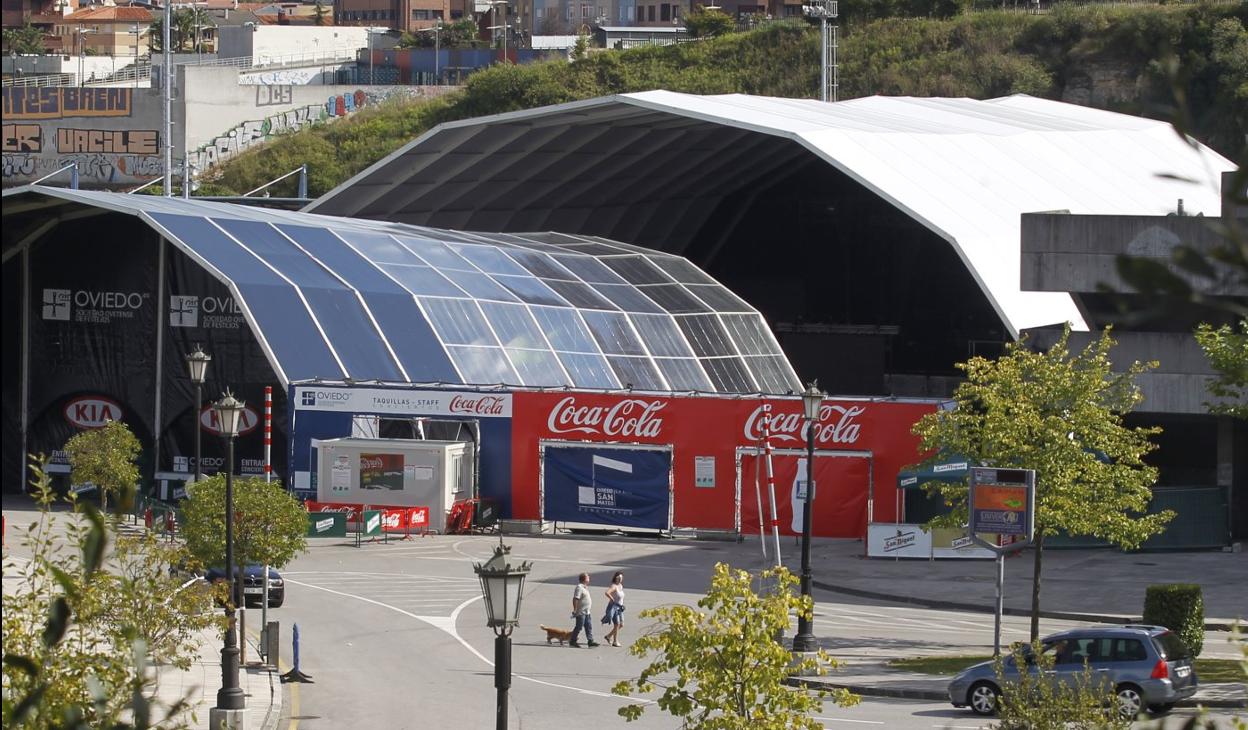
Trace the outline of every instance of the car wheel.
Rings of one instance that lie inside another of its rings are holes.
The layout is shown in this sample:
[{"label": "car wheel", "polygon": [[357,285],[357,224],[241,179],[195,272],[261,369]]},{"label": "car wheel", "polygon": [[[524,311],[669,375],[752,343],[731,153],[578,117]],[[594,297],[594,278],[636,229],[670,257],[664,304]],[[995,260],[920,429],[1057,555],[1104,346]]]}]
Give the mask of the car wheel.
[{"label": "car wheel", "polygon": [[277,608],[282,606],[284,602],[284,597],[280,599],[276,599],[270,598],[269,603],[269,608]]},{"label": "car wheel", "polygon": [[1116,691],[1119,715],[1122,719],[1136,719],[1144,709],[1144,702],[1139,688],[1133,685],[1120,685]]},{"label": "car wheel", "polygon": [[996,712],[999,696],[999,692],[995,685],[988,682],[978,682],[971,687],[968,693],[968,704],[975,714],[986,716],[992,715]]},{"label": "car wheel", "polygon": [[1148,711],[1155,715],[1163,715],[1170,712],[1174,708],[1175,704],[1173,703],[1168,703],[1164,704],[1154,704],[1148,706]]}]

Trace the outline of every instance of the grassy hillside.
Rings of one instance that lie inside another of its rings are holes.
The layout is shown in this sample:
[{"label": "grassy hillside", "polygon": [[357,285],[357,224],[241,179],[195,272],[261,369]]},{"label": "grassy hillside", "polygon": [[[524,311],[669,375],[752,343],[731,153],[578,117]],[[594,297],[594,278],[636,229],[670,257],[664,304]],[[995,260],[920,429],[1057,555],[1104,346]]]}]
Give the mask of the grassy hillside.
[{"label": "grassy hillside", "polygon": [[[1180,119],[1195,136],[1232,158],[1245,155],[1248,115],[1248,3],[1187,5],[1058,7],[1043,16],[995,11],[967,13],[948,20],[892,18],[844,26],[840,55],[841,98],[851,98],[873,94],[986,98],[1014,93],[1024,93],[1166,119]],[[698,94],[739,93],[787,97],[813,97],[818,85],[818,29],[799,22],[774,24],[756,31],[676,46],[600,52],[573,63],[557,62],[525,66],[497,66],[471,76],[463,91],[435,101],[386,103],[341,120],[286,136],[218,167],[202,194],[227,194],[248,190],[307,161],[310,167],[310,195],[318,196],[438,123],[616,93],[662,88]],[[1175,116],[1175,89],[1188,116]]]}]

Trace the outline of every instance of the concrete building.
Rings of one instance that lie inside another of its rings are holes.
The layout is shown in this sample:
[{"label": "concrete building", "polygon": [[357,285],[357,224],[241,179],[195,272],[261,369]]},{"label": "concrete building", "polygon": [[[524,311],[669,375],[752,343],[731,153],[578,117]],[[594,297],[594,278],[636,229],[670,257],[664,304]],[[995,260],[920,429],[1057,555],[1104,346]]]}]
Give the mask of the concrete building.
[{"label": "concrete building", "polygon": [[334,0],[333,6],[336,23],[341,26],[378,26],[401,32],[415,32],[452,19],[450,0]]},{"label": "concrete building", "polygon": [[[1073,333],[1069,347],[1082,350],[1104,326],[1113,325],[1117,346],[1110,355],[1120,369],[1134,362],[1157,361],[1158,367],[1136,378],[1145,399],[1131,423],[1162,427],[1155,458],[1167,464],[1155,493],[1170,501],[1184,519],[1187,540],[1222,544],[1222,535],[1248,536],[1248,424],[1238,419],[1208,415],[1210,397],[1207,387],[1215,374],[1192,332],[1200,322],[1235,325],[1231,312],[1217,307],[1219,300],[1248,304],[1248,281],[1241,275],[1220,277],[1220,285],[1194,277],[1175,266],[1170,256],[1180,243],[1205,254],[1227,243],[1215,227],[1234,218],[1240,231],[1248,231],[1248,208],[1233,208],[1227,195],[1220,216],[1159,216],[1028,214],[1022,217],[1022,286],[1029,291],[1069,292],[1095,331]],[[1118,272],[1118,259],[1128,256],[1156,260],[1192,284],[1213,306],[1198,306],[1185,301],[1169,301],[1162,308],[1145,296],[1136,294]],[[1028,330],[1036,347],[1048,347],[1061,334],[1050,328]],[[1214,516],[1225,509],[1226,521],[1191,518],[1192,512]],[[1230,186],[1232,173],[1224,174],[1223,185]]]},{"label": "concrete building", "polygon": [[218,27],[219,39],[218,57],[223,58],[251,58],[254,64],[272,63],[281,59],[306,58],[354,58],[359,50],[369,46],[368,30],[363,27],[245,24],[232,25]]}]

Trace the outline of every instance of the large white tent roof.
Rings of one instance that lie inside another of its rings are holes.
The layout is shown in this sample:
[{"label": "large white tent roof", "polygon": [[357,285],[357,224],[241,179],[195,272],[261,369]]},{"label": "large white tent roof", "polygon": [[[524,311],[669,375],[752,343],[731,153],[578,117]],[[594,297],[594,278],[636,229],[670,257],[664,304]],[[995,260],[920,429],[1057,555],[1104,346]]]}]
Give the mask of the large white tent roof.
[{"label": "large white tent roof", "polygon": [[[1077,214],[1154,215],[1172,212],[1181,198],[1188,213],[1220,214],[1219,175],[1234,165],[1205,146],[1182,140],[1168,123],[1021,95],[989,100],[893,97],[870,97],[835,103],[741,95],[701,96],[659,90],[612,96],[440,125],[313,203],[309,211],[397,220],[454,211],[456,225],[502,231],[522,220],[531,229],[536,209],[546,210],[541,222],[552,230],[597,215],[615,220],[614,235],[649,246],[711,211],[688,190],[725,190],[752,172],[789,160],[758,144],[759,138],[792,140],[796,154],[814,154],[931,230],[954,247],[1013,336],[1023,329],[1068,321],[1085,326],[1069,294],[1020,290],[1020,214],[1059,210]],[[645,189],[667,191],[683,201],[646,214],[620,197]],[[648,131],[681,128],[690,144],[644,145]],[[596,205],[567,193],[572,185],[583,191],[590,184],[615,192]],[[628,236],[646,216],[646,241]]]}]

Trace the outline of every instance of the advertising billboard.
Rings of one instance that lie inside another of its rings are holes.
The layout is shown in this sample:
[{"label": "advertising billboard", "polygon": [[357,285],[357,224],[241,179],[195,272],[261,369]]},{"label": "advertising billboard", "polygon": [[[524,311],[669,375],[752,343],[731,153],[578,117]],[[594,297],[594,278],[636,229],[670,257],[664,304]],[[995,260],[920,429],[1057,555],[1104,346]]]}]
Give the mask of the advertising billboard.
[{"label": "advertising billboard", "polygon": [[1034,488],[1035,472],[1030,470],[975,467],[971,469],[970,489],[968,499],[970,520],[969,533],[993,533],[1029,541],[1034,532]]},{"label": "advertising billboard", "polygon": [[389,453],[385,454],[375,453],[360,453],[359,458],[360,488],[368,490],[381,489],[400,491],[404,490],[404,459],[403,454]]}]

